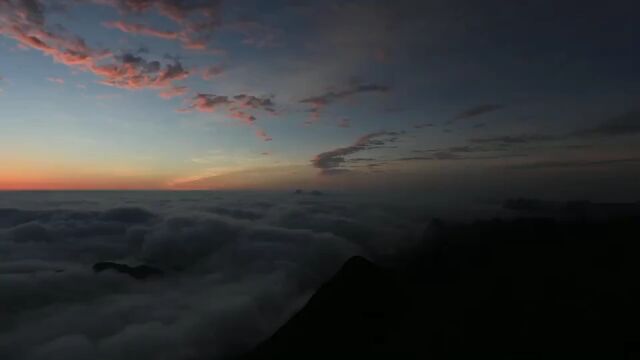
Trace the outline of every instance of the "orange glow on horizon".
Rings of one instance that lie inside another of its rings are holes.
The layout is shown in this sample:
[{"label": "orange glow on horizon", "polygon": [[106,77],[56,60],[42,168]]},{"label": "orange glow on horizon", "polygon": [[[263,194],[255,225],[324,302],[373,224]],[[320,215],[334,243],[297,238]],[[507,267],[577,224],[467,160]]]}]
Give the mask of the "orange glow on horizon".
[{"label": "orange glow on horizon", "polygon": [[133,178],[121,177],[90,177],[38,176],[22,175],[24,176],[7,176],[0,173],[0,190],[8,191],[29,190],[144,190],[165,189],[169,188],[161,180],[152,178],[141,178],[137,177]]}]

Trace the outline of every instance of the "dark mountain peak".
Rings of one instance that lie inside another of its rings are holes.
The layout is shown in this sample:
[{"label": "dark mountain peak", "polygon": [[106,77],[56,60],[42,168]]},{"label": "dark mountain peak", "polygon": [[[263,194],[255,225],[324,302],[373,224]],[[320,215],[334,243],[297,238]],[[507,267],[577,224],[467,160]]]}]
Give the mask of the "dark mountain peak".
[{"label": "dark mountain peak", "polygon": [[271,337],[242,359],[285,359],[320,358],[328,354],[346,354],[359,355],[385,352],[390,343],[387,334],[379,332],[380,328],[389,329],[394,328],[395,312],[400,308],[397,302],[401,297],[389,272],[361,256],[354,256],[348,260],[332,278],[320,287],[301,311],[296,314]]},{"label": "dark mountain peak", "polygon": [[334,277],[334,279],[342,277],[348,277],[359,276],[363,275],[367,273],[375,272],[379,271],[379,267],[375,264],[366,258],[362,256],[353,256],[346,261],[338,272]]}]

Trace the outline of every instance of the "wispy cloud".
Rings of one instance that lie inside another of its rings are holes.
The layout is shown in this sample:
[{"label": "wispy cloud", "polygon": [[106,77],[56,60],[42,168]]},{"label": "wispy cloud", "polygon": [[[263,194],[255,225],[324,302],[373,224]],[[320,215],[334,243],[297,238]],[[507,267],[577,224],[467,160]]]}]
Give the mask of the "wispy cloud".
[{"label": "wispy cloud", "polygon": [[48,76],[47,81],[59,84],[63,84],[65,83],[64,79],[55,77],[49,77]]},{"label": "wispy cloud", "polygon": [[212,80],[220,75],[224,72],[224,67],[220,65],[212,65],[202,70],[201,73],[204,80]]},{"label": "wispy cloud", "polygon": [[591,127],[583,129],[560,134],[539,134],[535,133],[512,135],[507,135],[479,138],[470,138],[469,142],[481,144],[501,144],[507,146],[511,146],[521,144],[537,144],[549,142],[568,140],[597,139],[603,139],[622,136],[640,134],[640,112],[636,111],[631,111],[618,116],[613,117]]},{"label": "wispy cloud", "polygon": [[467,109],[455,115],[451,121],[455,121],[477,117],[486,114],[500,110],[505,107],[503,105],[495,104],[482,104],[477,106]]},{"label": "wispy cloud", "polygon": [[126,32],[149,36],[178,40],[182,43],[184,48],[192,50],[206,50],[213,34],[219,27],[221,23],[222,0],[194,1],[156,0],[158,1],[138,0],[94,0],[95,3],[113,6],[128,14],[139,14],[154,10],[177,24],[182,28],[178,31],[165,31],[152,28],[146,25],[121,22],[108,23],[107,26]]},{"label": "wispy cloud", "polygon": [[178,97],[186,95],[189,91],[188,87],[182,86],[174,86],[159,93],[159,96],[165,99],[171,99],[175,97]]},{"label": "wispy cloud", "polygon": [[401,133],[388,131],[381,131],[364,135],[359,138],[352,145],[327,151],[316,155],[311,161],[312,166],[321,170],[321,175],[330,175],[347,171],[349,170],[341,167],[346,161],[345,157],[356,153],[381,147],[388,143],[396,140]]},{"label": "wispy cloud", "polygon": [[[220,111],[225,111],[228,117],[251,127],[256,127],[255,123],[257,119],[254,113],[258,111],[265,112],[272,114],[276,114],[275,105],[272,99],[268,97],[261,97],[245,94],[240,94],[232,96],[199,93],[192,98],[186,107],[179,110],[182,112],[188,112],[195,111],[209,113]],[[273,139],[262,129],[256,129],[256,136],[265,141],[270,141]]]},{"label": "wispy cloud", "polygon": [[315,96],[310,97],[300,100],[300,103],[306,104],[310,106],[309,112],[311,113],[311,119],[315,121],[319,119],[322,109],[331,104],[337,101],[351,97],[363,93],[386,93],[390,91],[390,87],[385,85],[375,84],[357,84],[343,90],[337,91],[331,91]]},{"label": "wispy cloud", "polygon": [[164,30],[156,29],[144,24],[134,23],[130,23],[122,21],[112,21],[103,23],[105,27],[119,30],[126,33],[130,33],[134,34],[147,36],[156,37],[168,40],[174,40],[179,39],[180,33],[173,31],[168,31]]},{"label": "wispy cloud", "polygon": [[341,119],[340,120],[338,123],[338,127],[345,128],[349,128],[351,127],[350,120],[351,119],[345,118]]},{"label": "wispy cloud", "polygon": [[621,158],[598,160],[584,160],[562,161],[544,161],[510,165],[507,167],[511,169],[524,170],[548,169],[559,168],[576,168],[591,167],[613,165],[636,164],[640,164],[640,158],[634,158]]}]

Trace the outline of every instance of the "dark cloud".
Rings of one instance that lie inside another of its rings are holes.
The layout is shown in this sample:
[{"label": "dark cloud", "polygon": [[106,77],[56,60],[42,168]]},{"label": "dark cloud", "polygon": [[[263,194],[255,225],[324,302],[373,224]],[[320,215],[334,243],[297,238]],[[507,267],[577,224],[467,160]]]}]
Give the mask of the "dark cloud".
[{"label": "dark cloud", "polygon": [[631,135],[640,133],[640,112],[636,111],[632,111],[609,119],[594,127],[576,132],[570,135],[571,136],[587,138],[602,137],[609,137],[625,135]]},{"label": "dark cloud", "polygon": [[509,135],[492,137],[480,138],[472,138],[468,140],[473,143],[486,144],[506,144],[510,145],[517,144],[523,144],[536,143],[554,141],[560,139],[556,136],[551,135],[533,134],[522,134],[518,135]]},{"label": "dark cloud", "polygon": [[272,99],[268,97],[258,97],[246,94],[240,94],[233,96],[227,96],[202,93],[198,93],[191,101],[191,102],[185,110],[196,110],[202,112],[213,112],[219,109],[228,110],[233,113],[242,110],[260,110],[275,114],[275,105]]},{"label": "dark cloud", "polygon": [[527,157],[527,154],[497,154],[476,156],[462,155],[456,152],[448,151],[435,151],[430,155],[420,156],[416,156],[399,158],[392,161],[419,161],[450,160],[491,160],[513,158],[523,157]]},{"label": "dark cloud", "polygon": [[483,104],[465,110],[453,117],[452,121],[462,120],[479,116],[500,110],[504,108],[504,105],[494,104]]},{"label": "dark cloud", "polygon": [[227,96],[203,93],[199,93],[192,98],[187,106],[179,111],[186,112],[194,111],[203,112],[215,112],[221,110],[226,111],[229,117],[233,119],[238,120],[247,125],[254,128],[256,137],[265,141],[270,141],[273,139],[263,129],[255,128],[257,119],[253,112],[258,111],[262,111],[276,116],[275,105],[271,97],[258,97],[246,94],[240,94],[233,96]]},{"label": "dark cloud", "polygon": [[299,101],[302,103],[310,104],[320,106],[325,106],[342,99],[362,93],[373,92],[387,92],[391,89],[387,86],[374,84],[367,84],[363,85],[358,85],[344,90],[338,91],[331,91],[317,96],[306,98]]},{"label": "dark cloud", "polygon": [[240,94],[233,97],[236,102],[235,106],[239,108],[243,108],[260,109],[268,112],[275,113],[275,108],[274,110],[275,105],[271,97],[265,97],[261,98],[251,95],[244,94]]},{"label": "dark cloud", "polygon": [[310,111],[312,115],[312,120],[318,120],[321,110],[327,106],[337,101],[351,97],[363,93],[386,93],[391,90],[389,86],[377,84],[362,84],[356,83],[346,89],[338,91],[330,91],[320,95],[314,96],[300,100],[300,103],[310,105]]},{"label": "dark cloud", "polygon": [[420,123],[422,124],[417,124],[413,125],[413,128],[418,129],[420,129],[432,127],[435,125],[431,123]]},{"label": "dark cloud", "polygon": [[336,170],[343,172],[348,169],[339,169],[346,162],[345,157],[349,155],[363,151],[381,147],[390,142],[393,142],[397,140],[397,136],[402,134],[396,132],[382,131],[364,135],[358,139],[355,143],[349,146],[332,150],[316,155],[311,161],[313,166],[321,170],[321,174],[336,174]]},{"label": "dark cloud", "polygon": [[256,19],[246,19],[245,19],[228,22],[224,24],[224,29],[237,32],[243,35],[242,44],[258,48],[268,48],[279,47],[283,45],[282,38],[283,32]]},{"label": "dark cloud", "polygon": [[606,120],[592,127],[584,129],[556,135],[548,134],[529,134],[509,135],[480,138],[472,138],[468,140],[473,143],[488,144],[516,145],[521,144],[536,144],[548,142],[571,140],[604,139],[621,136],[640,134],[640,112],[632,111]]},{"label": "dark cloud", "polygon": [[8,234],[11,239],[16,242],[46,242],[51,241],[51,237],[49,233],[45,227],[37,223],[25,223],[17,226],[11,229]]},{"label": "dark cloud", "polygon": [[202,77],[206,80],[211,80],[217,77],[222,74],[225,70],[223,66],[219,65],[213,65],[204,69],[202,73]]},{"label": "dark cloud", "polygon": [[555,161],[544,161],[512,165],[508,167],[509,169],[525,170],[548,169],[559,168],[583,168],[612,165],[632,165],[640,163],[640,158],[618,158],[616,159],[594,160]]},{"label": "dark cloud", "polygon": [[346,118],[342,118],[338,123],[338,127],[345,128],[350,128],[351,126],[350,119]]},{"label": "dark cloud", "polygon": [[110,209],[101,214],[100,218],[107,221],[112,221],[135,224],[136,223],[145,223],[150,221],[154,219],[155,215],[152,213],[145,209],[133,207],[123,207],[117,208]]},{"label": "dark cloud", "polygon": [[241,209],[237,209],[221,207],[213,207],[211,208],[207,208],[206,211],[219,215],[227,216],[232,218],[244,220],[258,220],[263,216],[259,213],[254,211]]}]

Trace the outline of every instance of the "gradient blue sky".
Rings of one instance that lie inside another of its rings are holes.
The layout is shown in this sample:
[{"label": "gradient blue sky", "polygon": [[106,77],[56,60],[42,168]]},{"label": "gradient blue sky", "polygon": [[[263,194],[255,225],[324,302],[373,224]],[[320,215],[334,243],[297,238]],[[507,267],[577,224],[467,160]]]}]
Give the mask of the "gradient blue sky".
[{"label": "gradient blue sky", "polygon": [[[351,188],[398,186],[419,189],[465,188],[472,192],[487,187],[526,189],[541,179],[560,184],[558,191],[587,178],[595,181],[583,193],[612,186],[631,192],[640,162],[638,99],[640,81],[637,6],[633,1],[389,1],[258,1],[96,0],[92,1],[0,0],[0,160],[5,164],[0,171],[0,188],[160,188],[265,189],[298,187]],[[477,185],[467,186],[464,179],[478,175]],[[172,89],[177,97],[165,98]]]}]

